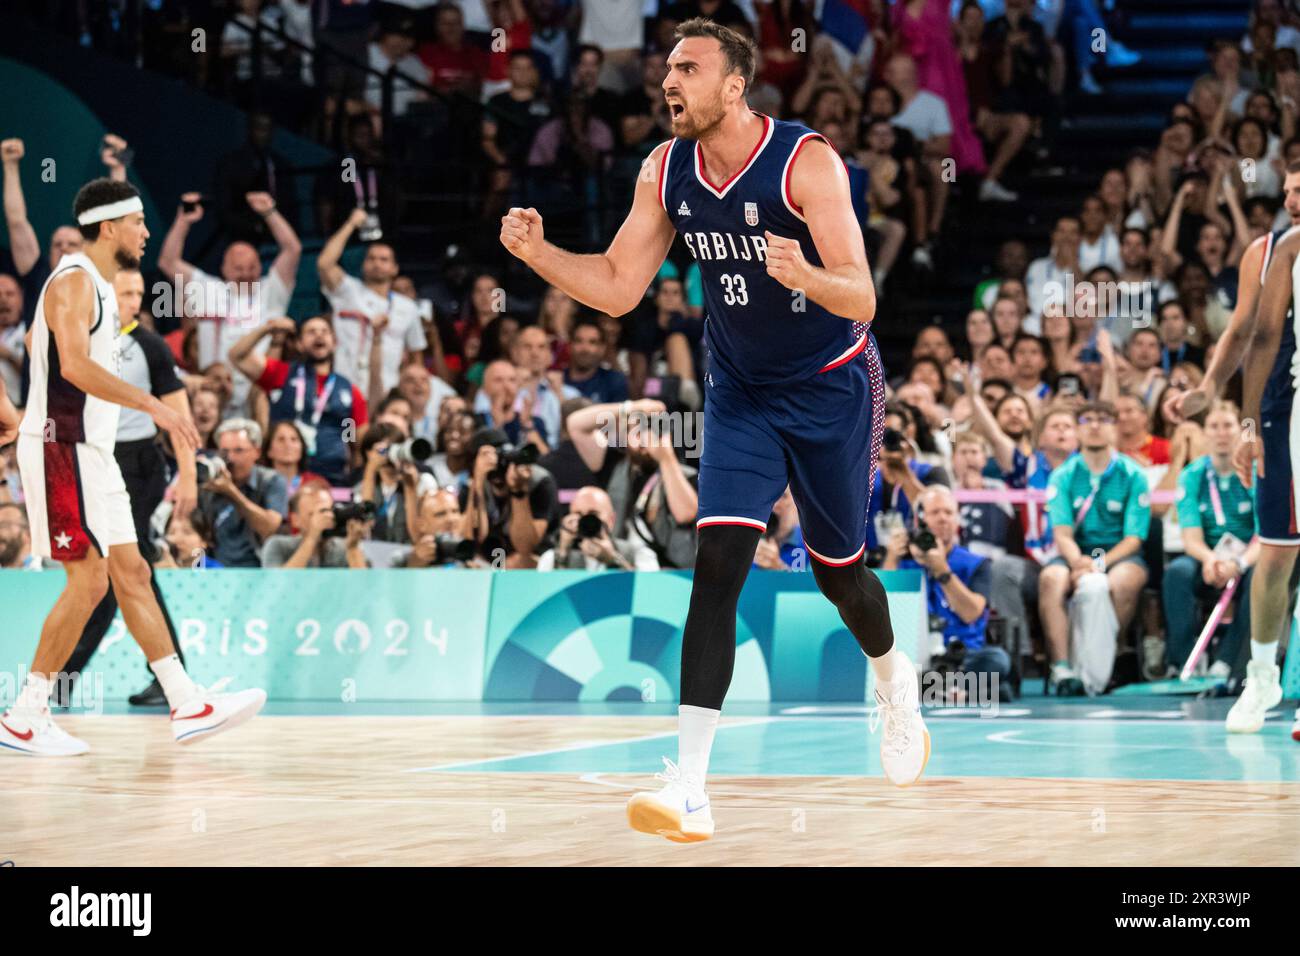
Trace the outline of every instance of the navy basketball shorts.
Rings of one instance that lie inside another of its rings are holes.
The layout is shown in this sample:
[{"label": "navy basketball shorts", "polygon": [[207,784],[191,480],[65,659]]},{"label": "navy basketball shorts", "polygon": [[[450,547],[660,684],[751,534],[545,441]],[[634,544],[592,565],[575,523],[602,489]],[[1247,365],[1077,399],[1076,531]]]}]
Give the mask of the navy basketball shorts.
[{"label": "navy basketball shorts", "polygon": [[729,379],[717,362],[709,362],[698,488],[698,529],[719,525],[740,525],[765,530],[773,507],[789,485],[798,511],[805,545],[812,558],[831,566],[844,566],[863,559],[869,499],[883,431],[885,395],[884,374],[873,336],[863,351],[852,359],[800,382],[776,386],[754,386]]},{"label": "navy basketball shorts", "polygon": [[1257,531],[1262,542],[1281,546],[1300,547],[1300,530],[1297,526],[1296,491],[1293,478],[1293,455],[1300,455],[1300,441],[1295,432],[1300,423],[1294,409],[1296,398],[1294,394],[1274,402],[1266,402],[1261,409],[1260,438],[1263,444],[1265,474],[1255,477],[1255,496]]}]

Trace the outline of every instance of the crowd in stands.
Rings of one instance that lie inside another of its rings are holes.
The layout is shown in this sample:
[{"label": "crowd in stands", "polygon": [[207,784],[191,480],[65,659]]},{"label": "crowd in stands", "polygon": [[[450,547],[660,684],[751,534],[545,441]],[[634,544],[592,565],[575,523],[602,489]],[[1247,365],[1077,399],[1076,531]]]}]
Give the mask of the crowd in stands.
[{"label": "crowd in stands", "polygon": [[[596,315],[555,287],[536,288],[499,256],[417,281],[402,269],[408,250],[376,237],[401,190],[384,163],[385,123],[480,104],[471,153],[483,173],[473,209],[485,221],[498,217],[545,170],[553,188],[581,193],[598,172],[631,180],[652,148],[671,136],[660,90],[675,23],[702,14],[752,35],[762,56],[750,106],[818,129],[844,157],[878,287],[897,269],[926,270],[958,175],[988,204],[1018,200],[1002,179],[1013,161],[1046,162],[1069,96],[1100,94],[1095,68],[1137,59],[1114,39],[1102,54],[1080,38],[1105,22],[1092,0],[845,3],[862,17],[856,43],[820,24],[802,0],[495,0],[416,4],[291,0],[186,6],[162,0],[144,31],[169,32],[217,10],[220,44],[204,82],[243,97],[255,76],[277,89],[276,120],[337,140],[362,174],[347,184],[322,180],[308,211],[277,190],[268,115],[254,114],[246,145],[180,201],[158,252],[158,272],[199,291],[172,315],[124,300],[121,319],[155,327],[171,346],[209,462],[192,508],[174,509],[175,488],[154,517],[160,564],[232,567],[690,568],[693,561],[705,314],[698,267],[674,255],[628,316]],[[1156,141],[1104,174],[1076,211],[1057,220],[1040,257],[1020,238],[1003,243],[965,318],[919,329],[908,362],[891,367],[887,428],[866,529],[869,564],[924,572],[933,628],[966,669],[1006,674],[1036,647],[1058,691],[1101,693],[1116,679],[1117,646],[1137,644],[1149,679],[1179,671],[1211,603],[1231,579],[1249,575],[1256,556],[1253,497],[1230,466],[1241,428],[1238,381],[1212,369],[1216,344],[1236,304],[1239,260],[1252,240],[1299,220],[1300,21],[1278,0],[1258,0],[1246,36],[1219,39],[1206,50],[1205,68]],[[12,264],[0,278],[0,370],[12,395],[22,395],[22,337],[44,277],[81,237],[63,226],[41,247],[27,220],[20,178],[23,144],[4,141],[4,205]],[[0,566],[33,567],[12,447],[3,450]],[[754,565],[797,572],[808,564],[790,494],[777,503]],[[215,215],[224,244],[215,276],[186,261],[189,229]],[[307,231],[325,241],[314,256],[320,307],[291,313]],[[1241,605],[1205,664],[1225,677],[1237,664],[1249,610]],[[88,46],[117,42],[82,6],[56,4]],[[1186,418],[1177,399],[1195,389],[1228,395]],[[376,76],[319,53],[327,46],[396,79],[387,97]],[[114,136],[103,162],[123,175],[125,142]],[[247,25],[269,24],[255,64]],[[155,68],[192,71],[158,49]]]}]

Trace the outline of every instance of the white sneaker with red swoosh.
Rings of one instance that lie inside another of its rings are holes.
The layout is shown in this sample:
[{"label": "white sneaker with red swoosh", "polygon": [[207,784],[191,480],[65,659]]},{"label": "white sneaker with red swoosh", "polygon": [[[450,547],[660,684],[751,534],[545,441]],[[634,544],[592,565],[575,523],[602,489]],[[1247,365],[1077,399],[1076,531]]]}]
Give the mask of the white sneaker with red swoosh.
[{"label": "white sneaker with red swoosh", "polygon": [[90,748],[85,742],[68,734],[53,721],[50,711],[46,709],[35,715],[14,710],[7,711],[0,719],[0,752],[40,756],[74,756],[87,753]]},{"label": "white sneaker with red swoosh", "polygon": [[256,715],[266,702],[266,692],[257,688],[227,693],[219,692],[229,682],[229,678],[224,678],[209,688],[197,687],[198,693],[188,702],[172,710],[171,719],[174,738],[178,743],[189,744],[215,734],[233,729]]}]

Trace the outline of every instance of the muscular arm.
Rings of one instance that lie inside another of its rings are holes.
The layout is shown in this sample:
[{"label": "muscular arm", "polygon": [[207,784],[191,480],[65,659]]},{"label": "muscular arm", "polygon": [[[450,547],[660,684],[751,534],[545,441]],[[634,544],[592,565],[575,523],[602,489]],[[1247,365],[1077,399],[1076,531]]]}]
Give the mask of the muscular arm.
[{"label": "muscular arm", "polygon": [[1255,311],[1254,330],[1243,369],[1243,418],[1258,422],[1263,392],[1273,366],[1280,343],[1283,326],[1293,296],[1292,271],[1297,255],[1300,251],[1300,233],[1287,238],[1278,245],[1268,269]]},{"label": "muscular arm", "polygon": [[674,237],[674,229],[659,201],[661,162],[668,144],[661,144],[644,162],[637,182],[632,208],[606,252],[593,255],[578,255],[562,250],[543,239],[541,217],[532,209],[513,209],[503,218],[502,243],[546,281],[593,309],[616,317],[627,313],[638,303],[666,257]]},{"label": "muscular arm", "polygon": [[790,191],[793,204],[802,211],[822,263],[820,267],[807,263],[795,242],[788,242],[797,254],[791,262],[785,262],[786,243],[774,243],[769,233],[768,272],[788,288],[801,290],[810,298],[834,314],[853,321],[868,323],[875,317],[876,296],[863,242],[861,229],[854,216],[846,171],[840,158],[830,146],[819,140],[810,140],[801,148],[791,171]]},{"label": "muscular arm", "polygon": [[[194,448],[182,444],[174,449],[179,476],[182,487],[193,490],[196,482],[196,457]],[[192,420],[191,410],[186,390],[182,388],[161,397],[163,403],[188,420]]]},{"label": "muscular arm", "polygon": [[1259,275],[1268,236],[1253,241],[1240,260],[1237,301],[1228,326],[1216,346],[1202,386],[1209,397],[1216,397],[1240,365],[1254,331],[1254,307],[1260,291]]},{"label": "muscular arm", "polygon": [[44,309],[46,321],[57,346],[62,376],[77,389],[108,402],[155,415],[164,406],[156,397],[126,382],[92,360],[90,356],[90,327],[86,317],[98,315],[101,307],[90,276],[82,269],[71,269],[56,278],[47,289]]}]

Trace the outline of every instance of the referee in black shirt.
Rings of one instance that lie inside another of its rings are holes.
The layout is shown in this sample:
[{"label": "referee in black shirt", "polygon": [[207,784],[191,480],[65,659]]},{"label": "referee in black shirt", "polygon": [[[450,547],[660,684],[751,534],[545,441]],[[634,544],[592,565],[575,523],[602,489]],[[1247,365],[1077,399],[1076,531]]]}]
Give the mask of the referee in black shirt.
[{"label": "referee in black shirt", "polygon": [[[117,345],[120,361],[119,375],[123,380],[148,392],[188,418],[190,411],[187,394],[176,372],[173,356],[165,340],[150,328],[152,317],[141,312],[145,281],[138,270],[120,270],[114,280],[121,323]],[[122,407],[114,450],[130,499],[140,552],[152,566],[157,557],[150,535],[150,517],[163,499],[169,483],[168,468],[158,441],[157,427],[146,413]],[[63,672],[70,674],[82,672],[110,627],[119,606],[111,586],[93,613]],[[197,494],[194,450],[181,449],[177,456],[179,480],[174,508],[187,514],[196,507]],[[133,706],[166,705],[166,701],[156,677],[146,689],[128,699]],[[151,575],[152,587],[167,624],[177,655],[181,653],[175,629],[155,576]]]}]

